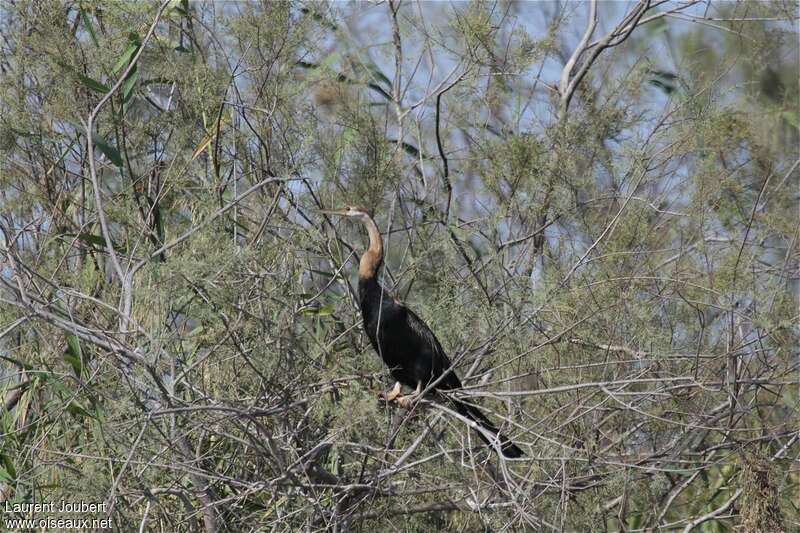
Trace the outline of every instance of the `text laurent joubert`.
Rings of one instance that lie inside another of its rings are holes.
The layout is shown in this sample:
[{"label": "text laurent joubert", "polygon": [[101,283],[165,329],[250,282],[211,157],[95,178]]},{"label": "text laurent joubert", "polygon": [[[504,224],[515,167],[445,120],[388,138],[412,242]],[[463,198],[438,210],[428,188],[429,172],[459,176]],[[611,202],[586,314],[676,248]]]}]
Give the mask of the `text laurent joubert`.
[{"label": "text laurent joubert", "polygon": [[6,501],[4,510],[8,513],[51,513],[55,512],[66,513],[106,513],[107,502],[97,503],[91,503],[83,501],[76,502],[62,501],[57,506],[57,502],[27,503],[11,503]]}]

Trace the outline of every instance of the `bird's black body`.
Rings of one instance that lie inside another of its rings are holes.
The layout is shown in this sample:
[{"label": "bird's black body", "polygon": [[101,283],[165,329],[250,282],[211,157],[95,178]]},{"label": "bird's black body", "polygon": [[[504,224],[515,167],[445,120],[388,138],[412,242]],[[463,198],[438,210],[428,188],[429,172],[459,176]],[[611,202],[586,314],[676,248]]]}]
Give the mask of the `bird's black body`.
[{"label": "bird's black body", "polygon": [[[359,262],[359,302],[367,335],[373,347],[387,365],[396,381],[420,392],[430,386],[434,390],[444,391],[462,388],[462,384],[451,367],[451,363],[434,334],[420,318],[379,285],[377,273],[383,259],[383,242],[377,226],[367,210],[360,206],[350,206],[345,209],[334,211],[322,211],[327,214],[358,220],[364,225],[369,237],[369,246],[362,255]],[[453,405],[459,413],[477,423],[484,431],[478,431],[480,438],[491,445],[499,440],[500,447],[504,456],[514,458],[522,456],[524,452],[497,430],[479,408],[453,398]],[[398,386],[385,398],[391,401],[398,397],[400,391]],[[485,433],[497,436],[490,439]]]},{"label": "bird's black body", "polygon": [[[359,302],[367,335],[372,345],[389,368],[393,377],[401,383],[413,389],[420,385],[424,389],[448,372],[433,388],[437,390],[452,390],[461,388],[462,384],[451,367],[451,363],[434,334],[416,314],[399,302],[378,283],[374,276],[369,278],[359,277]],[[489,432],[499,436],[503,456],[514,458],[522,456],[523,452],[505,436],[500,434],[487,418],[478,408],[458,400],[453,400],[454,405],[460,414],[473,420]],[[482,432],[478,432],[481,439],[490,444],[489,440]]]},{"label": "bird's black body", "polygon": [[[359,298],[365,329],[372,345],[390,369],[393,377],[398,381],[413,389],[421,382],[424,387],[437,379],[450,367],[450,362],[437,339],[420,318],[405,306],[398,302],[374,279],[359,279]],[[461,384],[457,376],[452,371],[435,386],[439,389],[446,390],[460,388]]]}]

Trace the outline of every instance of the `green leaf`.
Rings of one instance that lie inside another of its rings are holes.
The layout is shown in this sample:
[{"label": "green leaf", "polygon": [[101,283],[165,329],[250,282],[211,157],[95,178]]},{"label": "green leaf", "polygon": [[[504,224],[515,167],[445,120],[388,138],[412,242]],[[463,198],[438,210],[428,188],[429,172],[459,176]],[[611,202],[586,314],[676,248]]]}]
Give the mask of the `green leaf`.
[{"label": "green leaf", "polygon": [[74,335],[67,335],[67,348],[64,353],[64,359],[71,365],[76,376],[80,377],[83,365],[83,356],[82,351],[78,337]]},{"label": "green leaf", "polygon": [[639,528],[641,524],[642,520],[642,514],[632,514],[627,517],[628,528]]},{"label": "green leaf", "polygon": [[89,15],[84,8],[80,7],[80,14],[83,24],[89,33],[93,43],[95,47],[99,47],[98,39]]},{"label": "green leaf", "polygon": [[14,465],[10,457],[6,454],[2,454],[4,469],[7,474],[10,478],[10,482],[17,478],[17,473]]},{"label": "green leaf", "polygon": [[69,233],[65,233],[64,236],[67,237],[75,237],[80,240],[86,243],[103,247],[105,246],[105,240],[101,236],[90,234],[83,233],[77,234]]},{"label": "green leaf", "polygon": [[117,149],[113,147],[108,144],[103,140],[96,135],[93,135],[92,138],[95,146],[108,158],[110,162],[116,166],[121,168],[123,165],[123,161]]},{"label": "green leaf", "polygon": [[154,223],[156,230],[156,234],[160,242],[165,242],[166,238],[165,230],[163,220],[160,209],[154,209]]},{"label": "green leaf", "polygon": [[129,73],[124,82],[122,86],[123,103],[127,103],[132,95],[136,82],[138,78],[138,66],[134,66],[134,67]]},{"label": "green leaf", "polygon": [[80,73],[76,73],[81,83],[87,87],[95,91],[103,94],[108,93],[110,89],[107,86],[100,82]]},{"label": "green leaf", "polygon": [[74,68],[68,64],[62,61],[56,60],[60,66],[75,75],[82,84],[90,89],[104,94],[109,92],[110,89],[104,84],[79,72]]},{"label": "green leaf", "polygon": [[[106,247],[105,239],[99,235],[84,233],[64,233],[60,236],[68,238],[75,238],[101,251],[105,251]],[[124,251],[117,244],[112,242],[112,246],[117,250],[121,252]]]},{"label": "green leaf", "polygon": [[373,63],[370,62],[362,66],[371,76],[371,77],[384,84],[388,87],[392,87],[392,81],[388,79],[388,77]]},{"label": "green leaf", "polygon": [[73,400],[66,407],[66,411],[71,414],[76,418],[91,417],[91,414],[81,405],[77,401]]},{"label": "green leaf", "polygon": [[675,73],[661,70],[650,69],[649,72],[655,76],[655,77],[660,78],[664,80],[673,81],[677,80],[678,77]]},{"label": "green leaf", "polygon": [[5,468],[0,468],[0,481],[2,481],[8,483],[12,483],[16,480],[11,475]]},{"label": "green leaf", "polygon": [[128,45],[111,71],[115,74],[123,70],[127,66],[138,51],[140,47],[140,40],[138,35],[134,33],[130,33],[128,40]]},{"label": "green leaf", "polygon": [[647,81],[651,84],[659,88],[667,94],[669,95],[675,91],[675,86],[671,84],[663,82],[660,80],[654,78]]},{"label": "green leaf", "polygon": [[800,121],[798,118],[798,113],[795,111],[781,111],[781,117],[792,126],[797,129],[800,129]]},{"label": "green leaf", "polygon": [[677,75],[671,72],[663,71],[662,70],[648,69],[648,73],[654,76],[648,80],[649,83],[663,90],[668,95],[672,93],[677,89],[676,80],[678,79]]},{"label": "green leaf", "polygon": [[18,359],[11,357],[6,355],[0,354],[0,360],[5,360],[28,371],[36,371],[35,367]]},{"label": "green leaf", "polygon": [[222,115],[218,117],[219,123],[218,127],[216,121],[211,127],[210,131],[196,148],[193,153],[191,159],[192,161],[198,157],[210,144],[216,136],[218,130],[221,130],[230,120],[227,115]]},{"label": "green leaf", "polygon": [[74,335],[68,335],[67,340],[68,346],[68,350],[76,356],[82,359],[82,351],[78,337]]},{"label": "green leaf", "polygon": [[329,304],[316,308],[308,308],[301,311],[302,315],[307,316],[328,316],[332,314],[335,309],[335,305]]},{"label": "green leaf", "polygon": [[[410,155],[415,158],[419,158],[420,154],[419,150],[414,146],[406,142],[402,142],[402,147],[406,153]],[[394,139],[386,139],[390,142],[398,144],[398,140]],[[427,159],[427,156],[423,156],[424,159]]]}]

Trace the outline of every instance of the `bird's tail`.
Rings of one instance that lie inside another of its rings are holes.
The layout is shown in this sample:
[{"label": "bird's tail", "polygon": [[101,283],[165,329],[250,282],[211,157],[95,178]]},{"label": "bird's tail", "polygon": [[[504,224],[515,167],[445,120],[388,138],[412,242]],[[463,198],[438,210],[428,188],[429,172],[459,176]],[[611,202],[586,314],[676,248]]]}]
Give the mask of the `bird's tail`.
[{"label": "bird's tail", "polygon": [[[476,407],[458,400],[453,400],[454,405],[459,413],[475,422],[488,432],[492,434],[497,435],[503,455],[508,458],[518,458],[524,455],[523,451],[497,429],[481,411]],[[477,431],[480,438],[485,442],[491,446],[493,442],[481,431]]]}]

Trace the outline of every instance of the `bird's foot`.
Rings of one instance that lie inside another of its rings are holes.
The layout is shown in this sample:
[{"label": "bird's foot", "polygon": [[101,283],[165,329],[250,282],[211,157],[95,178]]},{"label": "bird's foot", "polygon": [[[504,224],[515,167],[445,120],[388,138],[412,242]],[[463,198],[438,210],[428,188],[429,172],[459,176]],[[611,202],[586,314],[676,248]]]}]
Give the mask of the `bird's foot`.
[{"label": "bird's foot", "polygon": [[411,410],[414,406],[420,395],[419,393],[411,393],[411,394],[400,396],[396,398],[396,403],[401,407],[407,410]]},{"label": "bird's foot", "polygon": [[399,382],[396,382],[392,390],[385,392],[382,391],[378,393],[378,397],[383,400],[387,402],[392,402],[396,400],[399,402],[402,397],[400,394],[401,392],[401,386]]},{"label": "bird's foot", "polygon": [[401,407],[407,410],[411,410],[422,395],[422,384],[418,383],[416,390],[410,394],[398,397],[396,401]]}]

